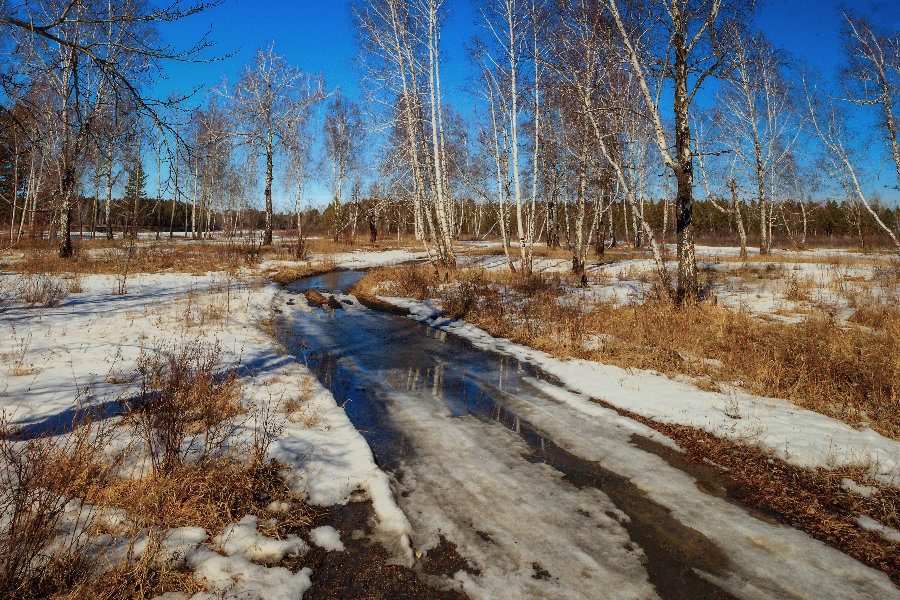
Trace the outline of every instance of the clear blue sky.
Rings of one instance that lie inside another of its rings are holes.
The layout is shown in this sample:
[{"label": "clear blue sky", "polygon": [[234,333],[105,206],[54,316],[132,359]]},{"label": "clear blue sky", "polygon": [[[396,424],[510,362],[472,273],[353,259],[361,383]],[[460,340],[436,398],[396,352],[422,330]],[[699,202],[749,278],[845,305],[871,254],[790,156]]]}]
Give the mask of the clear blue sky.
[{"label": "clear blue sky", "polygon": [[[164,26],[160,31],[166,39],[177,45],[190,44],[211,27],[210,39],[218,44],[213,52],[219,55],[234,53],[233,58],[206,64],[171,64],[167,70],[170,79],[160,85],[160,91],[172,88],[188,89],[199,83],[216,86],[225,75],[231,82],[257,49],[275,39],[277,50],[292,63],[307,71],[323,74],[331,90],[338,87],[349,97],[359,100],[359,73],[355,67],[356,41],[348,8],[343,0],[300,0],[284,2],[269,0],[227,0],[223,5],[181,22]],[[770,0],[762,5],[757,14],[756,23],[776,45],[816,67],[827,77],[832,76],[841,60],[838,8],[842,3],[837,0]],[[465,45],[478,30],[471,0],[447,0],[450,16],[442,37],[443,49],[446,54],[442,82],[448,101],[464,114],[469,113],[471,101],[462,89],[467,73]],[[877,2],[861,1],[843,3],[849,6],[873,12],[879,22],[887,28],[900,29],[900,0],[881,0]],[[320,204],[328,194],[321,185],[311,190],[313,204]],[[885,198],[897,199],[898,194],[875,184]]]}]

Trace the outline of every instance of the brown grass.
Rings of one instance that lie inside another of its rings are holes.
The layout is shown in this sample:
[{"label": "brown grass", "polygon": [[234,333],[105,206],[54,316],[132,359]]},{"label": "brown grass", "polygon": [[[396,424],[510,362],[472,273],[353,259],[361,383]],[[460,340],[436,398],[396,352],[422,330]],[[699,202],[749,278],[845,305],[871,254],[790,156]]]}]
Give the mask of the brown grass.
[{"label": "brown grass", "polygon": [[55,248],[40,246],[24,250],[24,259],[5,264],[5,268],[31,274],[121,274],[126,264],[129,273],[183,272],[200,274],[212,271],[227,270],[236,270],[243,266],[256,263],[260,256],[259,248],[249,243],[189,242],[147,242],[132,247],[128,241],[117,240],[113,242],[95,241],[78,243],[78,251],[73,257],[66,259],[59,258]]},{"label": "brown grass", "polygon": [[[203,590],[185,569],[161,554],[158,540],[151,539],[148,551],[138,557],[129,553],[125,560],[107,569],[101,556],[84,552],[88,539],[108,530],[100,516],[109,508],[123,509],[129,517],[123,531],[107,531],[133,543],[143,532],[152,531],[151,538],[177,526],[201,526],[214,536],[226,526],[248,514],[278,518],[278,524],[263,533],[277,537],[308,523],[308,511],[281,476],[286,466],[265,457],[269,446],[282,429],[274,401],[252,410],[255,424],[247,437],[235,439],[233,423],[243,410],[235,374],[221,368],[219,348],[191,344],[145,351],[140,360],[141,393],[123,427],[144,439],[153,469],[138,479],[117,475],[127,450],[114,455],[106,451],[115,429],[90,419],[90,412],[76,422],[69,436],[17,440],[13,435],[26,435],[0,420],[0,510],[12,519],[0,523],[0,599],[24,598],[87,599],[152,598],[170,590],[190,594]],[[84,507],[78,517],[83,533],[59,549],[59,534],[74,501]],[[266,507],[274,501],[290,503],[294,508],[288,516],[270,514]]]},{"label": "brown grass", "polygon": [[851,322],[870,327],[877,330],[888,332],[890,331],[895,332],[900,328],[900,305],[896,301],[890,302],[880,302],[873,300],[861,306],[847,319]]},{"label": "brown grass", "polygon": [[753,393],[784,398],[802,407],[821,412],[854,425],[865,421],[882,434],[900,440],[900,404],[895,400],[900,386],[900,320],[884,320],[878,333],[843,327],[827,314],[814,313],[799,324],[767,323],[746,313],[724,309],[707,302],[676,308],[664,299],[621,307],[604,301],[588,305],[583,301],[560,304],[565,280],[557,276],[536,276],[516,282],[508,275],[461,269],[451,285],[444,282],[447,277],[426,266],[375,270],[355,288],[358,293],[371,296],[381,286],[386,294],[439,299],[449,315],[467,320],[492,334],[563,357],[577,357],[623,366],[730,382],[737,381]]}]

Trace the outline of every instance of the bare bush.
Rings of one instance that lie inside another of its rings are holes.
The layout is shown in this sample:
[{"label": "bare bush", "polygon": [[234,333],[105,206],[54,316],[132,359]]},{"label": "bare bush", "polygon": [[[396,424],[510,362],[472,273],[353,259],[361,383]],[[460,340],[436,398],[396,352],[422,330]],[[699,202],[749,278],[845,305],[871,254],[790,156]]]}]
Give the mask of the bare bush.
[{"label": "bare bush", "polygon": [[220,372],[221,348],[194,343],[143,351],[139,361],[141,390],[135,405],[135,423],[140,435],[146,444],[154,470],[167,473],[186,463],[190,456],[201,462],[216,457],[234,429],[232,418],[243,412],[238,394],[239,386],[234,372]]},{"label": "bare bush", "polygon": [[21,300],[29,304],[50,307],[58,306],[65,297],[67,287],[64,281],[50,274],[35,274],[22,276],[19,283]]},{"label": "bare bush", "polygon": [[[95,510],[79,502],[92,488],[109,478],[110,468],[102,459],[104,446],[109,442],[108,431],[91,423],[84,412],[77,420],[71,432],[63,436],[19,439],[7,434],[0,437],[0,598],[27,598],[44,596],[50,590],[65,586],[88,569],[80,552],[85,542],[84,532],[98,516]],[[0,431],[6,432],[12,430],[5,416],[0,416]],[[67,576],[61,579],[59,567],[65,560]]]}]

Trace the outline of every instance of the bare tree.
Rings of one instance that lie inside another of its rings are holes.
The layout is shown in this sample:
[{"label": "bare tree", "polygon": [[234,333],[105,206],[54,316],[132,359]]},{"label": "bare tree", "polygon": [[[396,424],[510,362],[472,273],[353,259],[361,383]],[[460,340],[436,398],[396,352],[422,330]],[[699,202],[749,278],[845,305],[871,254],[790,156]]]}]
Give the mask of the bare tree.
[{"label": "bare tree", "polygon": [[431,257],[427,239],[433,237],[438,261],[449,268],[455,268],[456,260],[452,245],[453,223],[447,140],[440,74],[440,30],[445,10],[443,0],[360,0],[353,10],[362,36],[365,63],[368,71],[367,80],[388,94],[381,102],[387,107],[385,123],[388,132],[398,125],[405,133],[402,149],[411,179],[416,234]]},{"label": "bare tree", "polygon": [[304,239],[302,229],[302,194],[303,186],[307,178],[311,159],[312,134],[309,130],[312,105],[324,99],[324,82],[319,78],[309,78],[306,85],[301,93],[304,105],[297,113],[285,136],[285,143],[289,158],[288,173],[296,188],[297,258],[302,258],[304,254]]},{"label": "bare tree", "polygon": [[760,33],[751,37],[741,38],[734,48],[731,62],[733,70],[721,98],[721,124],[725,144],[735,153],[744,172],[755,184],[760,213],[760,254],[768,254],[771,244],[771,227],[772,199],[766,192],[766,185],[776,174],[781,164],[789,154],[798,136],[799,128],[792,118],[794,111],[790,87],[783,71],[787,63],[786,57],[772,46]]},{"label": "bare tree", "polygon": [[231,92],[224,86],[222,93],[232,101],[239,133],[266,161],[264,200],[266,218],[263,245],[270,245],[272,241],[273,216],[272,189],[276,149],[284,144],[285,140],[298,116],[309,105],[304,90],[308,90],[309,78],[298,69],[290,65],[284,57],[275,53],[275,45],[273,41],[267,49],[259,49],[251,63],[245,66],[239,80]]},{"label": "bare tree", "polygon": [[[716,74],[721,68],[734,42],[734,37],[748,21],[754,4],[753,0],[652,0],[648,2],[632,2],[628,0],[602,0],[616,26],[625,56],[644,99],[648,118],[653,126],[655,142],[665,164],[673,173],[677,182],[676,205],[676,224],[678,267],[677,300],[698,296],[699,291],[694,244],[693,201],[693,159],[690,125],[690,108],[696,93],[707,78]],[[674,122],[674,144],[670,144],[660,108],[661,94],[667,80],[672,81]]]},{"label": "bare tree", "polygon": [[857,165],[860,149],[852,146],[853,134],[848,128],[846,111],[842,109],[837,100],[821,92],[807,82],[808,77],[804,76],[804,89],[806,93],[806,119],[821,141],[823,146],[822,161],[829,167],[831,178],[843,187],[848,197],[863,207],[872,217],[876,223],[892,240],[898,251],[900,251],[900,241],[896,232],[882,220],[879,214],[875,211],[863,192]]},{"label": "bare tree", "polygon": [[59,256],[72,256],[71,213],[76,196],[79,162],[89,143],[94,124],[105,107],[115,106],[127,97],[142,112],[159,122],[158,107],[163,103],[144,94],[139,90],[150,88],[165,60],[199,60],[201,52],[209,46],[205,36],[194,46],[180,50],[162,42],[153,27],[156,23],[176,21],[218,4],[219,0],[202,0],[189,4],[180,0],[172,0],[160,8],[140,0],[107,1],[97,0],[29,0],[0,8],[0,33],[15,39],[15,54],[21,62],[15,70],[17,75],[4,81],[5,93],[22,101],[28,97],[20,92],[29,82],[44,81],[54,93],[54,112],[57,146],[53,151],[59,172],[59,204],[57,208],[59,231]]},{"label": "bare tree", "polygon": [[329,163],[333,197],[333,209],[336,216],[342,212],[342,189],[344,180],[358,169],[365,138],[365,123],[358,105],[341,94],[336,94],[328,104],[323,130],[323,162]]},{"label": "bare tree", "polygon": [[848,63],[843,74],[843,80],[851,100],[862,105],[876,106],[880,114],[880,126],[888,143],[896,169],[898,186],[900,183],[900,141],[898,137],[898,104],[900,100],[900,35],[897,31],[889,32],[850,10],[846,9],[841,12],[843,17],[842,38]]},{"label": "bare tree", "polygon": [[[516,218],[520,250],[521,269],[525,273],[531,273],[532,266],[536,213],[538,159],[540,151],[540,73],[541,51],[538,41],[541,20],[539,13],[542,7],[533,0],[489,0],[482,5],[481,13],[492,43],[482,47],[479,53],[486,67],[491,66],[498,72],[487,85],[498,88],[491,92],[492,111],[496,112],[498,103],[492,98],[495,94],[503,97],[504,101],[498,105],[508,112],[501,120],[508,127],[509,151],[505,157],[509,164],[506,170],[512,177],[512,190],[516,208]],[[523,167],[520,163],[520,109],[522,89],[528,83],[523,74],[526,51],[532,55],[533,79],[531,85],[533,93],[532,179],[530,205],[524,205],[520,173]],[[496,47],[498,57],[491,56],[490,47]]]}]

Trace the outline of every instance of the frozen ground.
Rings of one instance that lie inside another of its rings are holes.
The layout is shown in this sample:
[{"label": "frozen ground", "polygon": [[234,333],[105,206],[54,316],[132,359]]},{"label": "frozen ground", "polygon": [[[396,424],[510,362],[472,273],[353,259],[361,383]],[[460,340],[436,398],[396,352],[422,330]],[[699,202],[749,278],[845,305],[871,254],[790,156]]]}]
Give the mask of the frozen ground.
[{"label": "frozen ground", "polygon": [[[382,537],[400,557],[411,561],[407,520],[394,501],[386,475],[375,465],[370,449],[329,392],[320,386],[303,364],[280,352],[258,326],[259,321],[272,316],[275,309],[290,311],[277,286],[265,284],[248,272],[237,279],[221,274],[194,276],[181,274],[133,275],[128,279],[126,295],[115,295],[117,285],[114,276],[84,276],[81,281],[82,292],[67,295],[56,308],[13,303],[0,313],[0,409],[13,427],[28,426],[50,432],[63,432],[78,408],[88,403],[105,405],[104,415],[116,422],[118,406],[136,393],[135,370],[142,350],[198,341],[221,347],[224,367],[239,369],[244,397],[252,415],[237,418],[238,437],[252,435],[254,409],[304,396],[301,412],[285,420],[283,431],[270,448],[270,454],[289,466],[288,482],[308,503],[326,505],[371,498]],[[197,577],[231,598],[298,598],[309,584],[308,573],[295,574],[269,566],[244,548],[251,523],[242,521],[229,530],[237,538],[204,545],[198,542],[186,556]],[[129,465],[133,476],[142,473],[146,465],[141,461]],[[329,543],[337,551],[339,541],[322,536],[317,543]],[[288,551],[299,552],[307,543],[299,539]],[[19,275],[0,274],[7,286]],[[116,444],[122,447],[135,441],[118,437]]]}]

